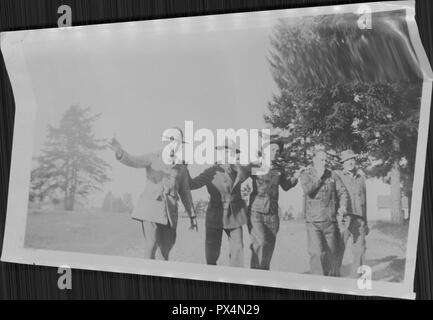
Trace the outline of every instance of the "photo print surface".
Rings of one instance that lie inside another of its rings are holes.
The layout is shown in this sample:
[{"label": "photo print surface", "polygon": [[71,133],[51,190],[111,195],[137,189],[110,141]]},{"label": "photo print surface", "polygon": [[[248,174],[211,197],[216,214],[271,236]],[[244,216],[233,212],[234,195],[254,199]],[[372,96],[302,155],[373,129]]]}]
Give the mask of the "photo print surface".
[{"label": "photo print surface", "polygon": [[1,49],[15,96],[16,112],[6,230],[1,261],[184,278],[350,294],[414,298],[413,285],[430,106],[432,73],[418,34],[412,0],[258,12],[10,32],[1,33]]}]

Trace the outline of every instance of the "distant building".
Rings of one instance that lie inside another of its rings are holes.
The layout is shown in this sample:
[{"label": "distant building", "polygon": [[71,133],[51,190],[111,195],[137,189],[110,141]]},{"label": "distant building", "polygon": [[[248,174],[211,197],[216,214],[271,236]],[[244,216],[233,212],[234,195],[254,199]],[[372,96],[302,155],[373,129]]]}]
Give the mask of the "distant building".
[{"label": "distant building", "polygon": [[[378,195],[377,198],[377,214],[376,218],[377,220],[381,220],[390,221],[391,219],[391,209],[392,203],[391,196],[389,195]],[[409,218],[408,197],[402,197],[402,203],[401,205],[404,212],[404,218],[407,219]]]}]

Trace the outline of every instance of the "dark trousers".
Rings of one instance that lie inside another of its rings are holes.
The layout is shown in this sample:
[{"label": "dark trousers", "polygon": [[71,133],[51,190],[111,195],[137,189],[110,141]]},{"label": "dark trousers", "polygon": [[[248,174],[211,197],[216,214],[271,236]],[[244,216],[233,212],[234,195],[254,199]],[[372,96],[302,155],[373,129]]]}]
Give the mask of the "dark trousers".
[{"label": "dark trousers", "polygon": [[342,233],[341,250],[341,255],[340,260],[342,262],[347,244],[349,240],[351,240],[353,259],[352,265],[350,271],[350,277],[354,278],[358,278],[359,275],[358,272],[359,267],[364,264],[365,260],[366,244],[365,224],[364,220],[352,216],[345,218],[344,224],[348,226]]},{"label": "dark trousers", "polygon": [[313,274],[329,276],[340,276],[340,246],[341,248],[340,234],[337,223],[328,221],[329,222],[307,222],[306,225],[308,241],[308,250],[310,257],[310,272]]},{"label": "dark trousers", "polygon": [[230,250],[229,256],[230,260],[230,266],[237,267],[243,267],[244,263],[243,250],[243,236],[242,227],[232,229],[228,229],[214,228],[206,227],[205,244],[205,248],[206,260],[207,264],[216,265],[220,254],[223,229],[226,234],[228,238],[229,242]]},{"label": "dark trousers", "polygon": [[143,221],[142,223],[145,240],[145,255],[144,253],[146,259],[155,259],[157,249],[159,249],[164,260],[168,260],[169,254],[175,243],[176,239],[176,229],[172,228],[169,224],[166,225],[148,221]]},{"label": "dark trousers", "polygon": [[279,229],[279,217],[277,214],[267,215],[257,212],[251,212],[248,226],[250,234],[251,242],[250,248],[251,250],[251,257],[250,266],[254,269],[258,269],[269,270],[272,256],[274,251],[276,240],[276,236]]}]

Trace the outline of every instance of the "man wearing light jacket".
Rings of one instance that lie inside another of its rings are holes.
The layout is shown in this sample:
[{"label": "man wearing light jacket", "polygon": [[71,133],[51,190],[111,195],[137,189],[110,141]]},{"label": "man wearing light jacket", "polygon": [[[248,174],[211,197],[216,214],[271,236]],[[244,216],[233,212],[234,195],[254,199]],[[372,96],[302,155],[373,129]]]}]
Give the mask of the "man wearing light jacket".
[{"label": "man wearing light jacket", "polygon": [[[132,218],[141,222],[143,227],[145,242],[145,258],[154,260],[158,247],[164,260],[168,260],[170,251],[174,245],[176,238],[176,232],[178,217],[178,202],[179,196],[190,218],[190,229],[197,229],[196,215],[194,209],[189,183],[189,176],[187,166],[176,155],[184,142],[182,130],[175,128],[170,128],[164,132],[163,140],[166,145],[163,151],[139,156],[135,156],[126,152],[115,138],[111,141],[110,147],[114,150],[117,160],[126,165],[135,168],[142,168],[146,169],[146,186],[144,191],[141,195],[132,213]],[[169,154],[165,157],[164,150],[169,150]]]},{"label": "man wearing light jacket", "polygon": [[315,151],[313,159],[313,166],[308,168],[301,174],[300,179],[302,187],[304,191],[305,203],[304,210],[306,221],[308,244],[308,249],[310,256],[310,272],[317,275],[336,276],[340,276],[340,233],[337,220],[338,216],[344,215],[347,211],[348,197],[348,193],[339,176],[334,172],[327,168],[327,155],[326,151],[320,149]]}]

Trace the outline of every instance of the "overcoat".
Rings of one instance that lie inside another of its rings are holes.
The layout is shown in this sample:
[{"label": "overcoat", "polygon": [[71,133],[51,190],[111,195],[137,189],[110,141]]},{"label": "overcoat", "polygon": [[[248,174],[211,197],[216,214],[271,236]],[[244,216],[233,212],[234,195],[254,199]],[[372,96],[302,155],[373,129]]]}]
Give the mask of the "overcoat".
[{"label": "overcoat", "polygon": [[229,164],[216,164],[205,170],[198,176],[190,179],[190,186],[191,190],[197,189],[206,186],[210,197],[205,220],[206,227],[224,229],[233,229],[247,224],[246,206],[245,202],[242,198],[241,193],[241,184],[251,175],[251,167]]},{"label": "overcoat", "polygon": [[300,179],[302,187],[304,191],[305,202],[304,209],[305,217],[307,222],[335,222],[338,208],[343,208],[347,210],[348,204],[348,193],[340,177],[333,171],[326,169],[325,174],[321,177],[318,176],[317,172],[313,167],[309,167],[301,174]]},{"label": "overcoat", "polygon": [[186,210],[190,216],[193,210],[193,202],[190,190],[188,169],[184,163],[178,163],[174,160],[172,165],[165,164],[161,157],[161,153],[152,153],[140,156],[134,156],[124,151],[120,154],[116,154],[116,158],[122,163],[128,166],[136,168],[146,168],[146,184],[132,212],[132,218],[141,221],[148,221],[163,224],[168,224],[173,228],[177,228],[178,214],[178,202],[179,196]]}]

